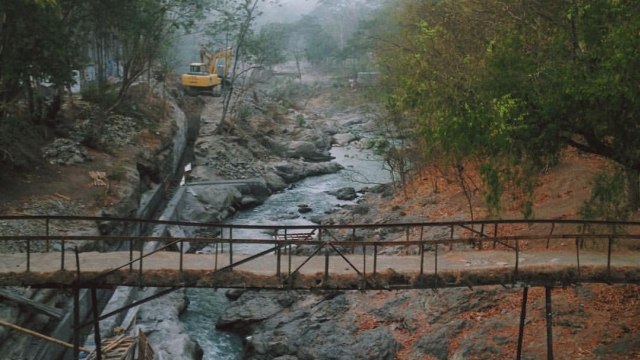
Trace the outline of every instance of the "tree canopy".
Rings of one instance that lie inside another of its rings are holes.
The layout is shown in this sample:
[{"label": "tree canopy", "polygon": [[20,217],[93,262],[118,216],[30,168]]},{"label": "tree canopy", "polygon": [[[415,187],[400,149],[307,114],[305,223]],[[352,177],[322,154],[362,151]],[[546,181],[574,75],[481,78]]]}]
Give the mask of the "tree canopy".
[{"label": "tree canopy", "polygon": [[[143,73],[147,73],[166,53],[170,44],[169,35],[177,29],[189,26],[202,13],[206,0],[89,0],[85,1],[67,0],[8,0],[0,3],[0,163],[18,163],[19,154],[13,149],[21,140],[13,135],[17,129],[31,129],[30,133],[36,132],[33,125],[42,123],[53,124],[56,116],[56,106],[44,111],[42,90],[40,84],[44,84],[56,93],[58,108],[63,90],[73,84],[73,70],[82,71],[90,65],[94,67],[98,94],[95,98],[106,108],[115,107],[126,94],[128,89]],[[115,96],[105,96],[109,66],[119,73],[120,79],[115,88]]]},{"label": "tree canopy", "polygon": [[516,176],[530,177],[545,166],[553,163],[561,149],[567,145],[608,158],[623,167],[629,176],[628,193],[638,205],[638,172],[640,168],[640,128],[638,122],[640,82],[640,3],[632,0],[606,0],[546,1],[456,0],[432,1],[398,0],[381,10],[378,20],[387,23],[379,31],[373,30],[369,35],[378,39],[374,48],[383,74],[389,111],[407,115],[415,132],[423,141],[425,158],[435,157],[461,160],[474,158],[481,162],[490,201],[496,207],[503,187],[495,182],[513,181]]}]

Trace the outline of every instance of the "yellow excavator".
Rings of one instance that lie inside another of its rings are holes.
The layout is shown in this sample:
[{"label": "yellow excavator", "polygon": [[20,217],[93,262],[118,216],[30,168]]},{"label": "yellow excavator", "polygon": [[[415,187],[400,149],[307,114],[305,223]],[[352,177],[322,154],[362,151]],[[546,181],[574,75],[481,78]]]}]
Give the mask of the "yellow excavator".
[{"label": "yellow excavator", "polygon": [[228,49],[211,52],[203,47],[200,51],[200,62],[190,64],[190,68],[188,73],[182,74],[181,79],[183,88],[186,94],[191,95],[206,93],[216,96],[220,96],[223,86],[228,85],[228,78],[233,56],[233,49]]}]

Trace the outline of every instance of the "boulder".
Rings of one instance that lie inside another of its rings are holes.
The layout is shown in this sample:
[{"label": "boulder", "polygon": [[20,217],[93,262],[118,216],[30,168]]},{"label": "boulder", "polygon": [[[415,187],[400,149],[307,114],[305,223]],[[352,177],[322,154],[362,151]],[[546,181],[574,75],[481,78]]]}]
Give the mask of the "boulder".
[{"label": "boulder", "polygon": [[235,204],[239,203],[242,198],[242,193],[235,187],[231,185],[199,185],[195,186],[190,186],[188,193],[194,194],[198,201],[212,209],[216,210],[223,209]]},{"label": "boulder", "polygon": [[[139,308],[137,324],[141,330],[146,333],[156,353],[156,357],[160,359],[170,359],[183,360],[198,359],[202,358],[203,352],[198,343],[192,340],[187,333],[183,324],[179,321],[180,315],[186,308],[188,299],[183,291],[169,294],[163,297],[163,301],[155,301],[149,302]],[[157,292],[158,288],[149,288],[144,290],[139,298],[150,296]]]},{"label": "boulder", "polygon": [[309,163],[296,160],[291,161],[282,161],[274,163],[271,165],[274,172],[286,182],[291,183],[295,182],[310,176],[314,176],[338,172],[343,169],[343,166],[337,163],[333,162]]},{"label": "boulder", "polygon": [[294,141],[290,143],[285,156],[292,158],[302,158],[308,161],[319,162],[331,160],[332,158],[331,156],[318,150],[315,144],[311,142],[305,141]]},{"label": "boulder", "polygon": [[251,333],[256,324],[280,312],[282,308],[278,302],[276,297],[269,293],[261,293],[247,292],[240,295],[238,299],[230,305],[222,315],[216,324],[216,328],[227,331],[230,331],[245,336]]},{"label": "boulder", "polygon": [[354,141],[358,139],[357,138],[354,134],[348,133],[341,133],[333,135],[332,141],[334,145],[341,146],[345,146]]},{"label": "boulder", "polygon": [[283,179],[282,177],[281,177],[273,171],[267,171],[263,176],[268,188],[272,191],[275,192],[284,190],[287,186],[287,184]]},{"label": "boulder", "polygon": [[345,187],[338,190],[334,193],[331,193],[336,196],[337,199],[342,200],[352,200],[356,199],[358,195],[353,187]]},{"label": "boulder", "polygon": [[427,355],[440,360],[447,360],[449,357],[449,340],[453,338],[469,325],[466,320],[455,320],[438,328],[428,332],[418,340],[415,345],[414,355],[419,358]]}]

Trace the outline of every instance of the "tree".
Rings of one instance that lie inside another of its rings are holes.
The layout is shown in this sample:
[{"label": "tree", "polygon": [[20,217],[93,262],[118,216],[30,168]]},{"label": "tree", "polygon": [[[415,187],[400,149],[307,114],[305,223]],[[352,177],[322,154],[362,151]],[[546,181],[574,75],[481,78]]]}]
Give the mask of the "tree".
[{"label": "tree", "polygon": [[637,173],[640,168],[640,129],[637,123],[640,68],[636,49],[640,48],[640,8],[636,1],[574,1],[570,2],[528,1],[504,2],[499,0],[479,1],[471,0],[428,2],[401,0],[398,7],[386,9],[392,23],[376,51],[388,90],[386,99],[390,109],[412,114],[414,127],[428,146],[425,152],[426,158],[445,158],[454,164],[472,158],[480,162],[485,179],[488,200],[497,207],[504,182],[519,183],[530,193],[532,186],[532,176],[555,160],[559,152],[566,145],[606,157],[622,165],[627,171],[630,196],[639,202]]},{"label": "tree", "polygon": [[286,55],[285,55],[290,33],[290,26],[278,23],[271,23],[263,26],[259,32],[250,34],[247,39],[246,49],[247,57],[250,62],[259,66],[269,68],[286,61]]},{"label": "tree", "polygon": [[[227,91],[223,92],[224,96],[223,101],[223,110],[221,122],[224,123],[228,114],[234,91],[234,85],[241,74],[239,72],[239,65],[242,59],[246,58],[247,54],[246,48],[251,35],[256,21],[261,14],[259,4],[267,1],[265,0],[242,0],[238,1],[228,0],[217,0],[212,7],[212,9],[218,19],[211,24],[210,33],[217,37],[224,35],[224,47],[229,47],[229,44],[233,44],[234,53],[234,57],[230,72],[229,85]],[[277,0],[272,0],[271,3],[277,3]]]},{"label": "tree", "polygon": [[[76,66],[80,51],[80,45],[76,40],[74,28],[70,25],[74,20],[79,5],[73,1],[18,1],[13,0],[0,3],[0,163],[22,164],[32,160],[30,154],[34,151],[29,147],[31,134],[37,134],[42,122],[48,123],[54,120],[60,104],[58,95],[50,107],[44,106],[42,93],[46,91],[60,94],[58,90],[72,83],[72,70]],[[46,90],[41,84],[47,84]]]},{"label": "tree", "polygon": [[[0,162],[18,163],[22,145],[17,134],[37,134],[36,126],[43,124],[54,127],[57,110],[60,106],[63,89],[71,86],[73,70],[81,69],[90,63],[96,63],[99,94],[96,98],[107,108],[116,106],[126,94],[128,89],[143,73],[147,73],[163,54],[169,42],[168,36],[176,29],[190,25],[209,0],[93,0],[83,1],[73,0],[8,0],[0,3]],[[108,59],[115,59],[123,68],[122,78],[115,98],[104,97],[107,89],[106,67]],[[46,92],[54,92],[52,106],[43,106]],[[104,99],[110,99],[115,102],[108,102]]]}]

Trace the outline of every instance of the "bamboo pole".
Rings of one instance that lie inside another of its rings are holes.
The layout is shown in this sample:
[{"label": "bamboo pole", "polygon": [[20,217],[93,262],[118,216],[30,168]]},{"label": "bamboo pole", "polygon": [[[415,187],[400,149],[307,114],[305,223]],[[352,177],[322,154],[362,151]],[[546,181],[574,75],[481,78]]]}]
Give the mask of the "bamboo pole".
[{"label": "bamboo pole", "polygon": [[[73,349],[73,344],[68,343],[58,339],[50,337],[28,329],[19,326],[5,321],[0,319],[0,325],[31,335],[68,348]],[[88,353],[92,351],[85,348],[80,348],[80,350]]]}]

